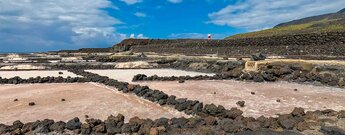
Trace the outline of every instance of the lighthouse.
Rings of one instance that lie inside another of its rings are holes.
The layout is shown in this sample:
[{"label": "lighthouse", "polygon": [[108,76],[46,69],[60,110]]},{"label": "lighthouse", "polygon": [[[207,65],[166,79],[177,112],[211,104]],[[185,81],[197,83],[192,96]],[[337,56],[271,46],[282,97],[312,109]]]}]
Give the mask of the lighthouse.
[{"label": "lighthouse", "polygon": [[208,34],[208,40],[211,40],[212,39],[212,35],[210,34]]}]

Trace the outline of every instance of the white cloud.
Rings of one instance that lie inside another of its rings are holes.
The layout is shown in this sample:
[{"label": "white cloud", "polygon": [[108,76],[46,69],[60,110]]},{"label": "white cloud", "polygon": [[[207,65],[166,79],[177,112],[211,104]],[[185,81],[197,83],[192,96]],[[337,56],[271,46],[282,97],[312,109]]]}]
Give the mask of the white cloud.
[{"label": "white cloud", "polygon": [[173,3],[175,4],[180,3],[183,1],[181,0],[168,0],[168,2]]},{"label": "white cloud", "polygon": [[335,12],[343,8],[344,8],[345,2],[344,0],[331,0],[333,1],[325,0],[244,0],[235,4],[226,6],[226,7],[218,11],[209,14],[210,21],[208,22],[218,25],[225,25],[234,27],[243,28],[250,30],[261,29],[274,26],[280,23],[289,21],[301,18],[310,16],[323,14],[328,13]]},{"label": "white cloud", "polygon": [[144,13],[140,12],[138,12],[134,13],[135,16],[140,17],[146,17],[148,16]]},{"label": "white cloud", "polygon": [[186,39],[206,39],[208,34],[196,33],[173,33],[167,37],[170,37],[168,38],[181,39],[179,38]]},{"label": "white cloud", "polygon": [[0,0],[0,50],[9,50],[11,45],[12,48],[21,48],[26,51],[42,50],[49,49],[65,49],[85,47],[110,46],[115,42],[123,39],[126,35],[119,33],[117,33],[114,25],[123,23],[121,21],[109,15],[102,9],[107,8],[118,9],[108,0]]},{"label": "white cloud", "polygon": [[138,34],[137,38],[140,39],[147,39],[149,37],[146,37],[142,34]]},{"label": "white cloud", "polygon": [[136,4],[144,1],[142,0],[119,0],[123,2],[124,2],[128,5],[131,5]]},{"label": "white cloud", "polygon": [[142,39],[147,39],[149,37],[146,37],[142,34],[138,34],[136,37],[135,34],[130,34],[130,37],[128,38],[132,38],[135,39],[133,38]]},{"label": "white cloud", "polygon": [[135,34],[130,34],[130,37],[128,38],[135,38]]}]

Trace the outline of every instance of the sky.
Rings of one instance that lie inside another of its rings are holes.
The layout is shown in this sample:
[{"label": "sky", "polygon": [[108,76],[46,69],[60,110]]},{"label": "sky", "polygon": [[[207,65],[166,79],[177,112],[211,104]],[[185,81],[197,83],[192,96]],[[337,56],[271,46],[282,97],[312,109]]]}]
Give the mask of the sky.
[{"label": "sky", "polygon": [[207,34],[212,34],[213,38],[221,39],[234,34],[255,31],[270,28],[280,23],[289,21],[305,17],[335,12],[345,8],[345,0],[0,0],[0,52],[34,52],[85,48],[110,47],[124,39],[129,38],[153,38],[157,39],[192,38],[207,38]]}]

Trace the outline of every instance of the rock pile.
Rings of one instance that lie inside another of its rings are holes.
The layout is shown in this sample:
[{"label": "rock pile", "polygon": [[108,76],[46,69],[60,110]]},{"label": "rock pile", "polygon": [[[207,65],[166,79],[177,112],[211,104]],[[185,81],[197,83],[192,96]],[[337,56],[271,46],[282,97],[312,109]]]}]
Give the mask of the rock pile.
[{"label": "rock pile", "polygon": [[[262,69],[258,72],[245,72],[241,70],[232,69],[234,70],[225,71],[217,74],[213,76],[201,76],[203,75],[193,77],[189,76],[183,76],[175,77],[177,76],[167,77],[160,77],[155,75],[153,76],[140,75],[140,77],[133,78],[133,81],[168,81],[191,80],[235,80],[242,81],[265,82],[285,81],[301,83],[319,83],[330,86],[337,87],[345,87],[344,76],[337,75],[334,73],[330,73],[326,72],[324,73],[312,71],[307,71],[299,67],[296,67],[292,65],[287,65],[283,66],[269,66]],[[293,91],[298,91],[297,89]]]},{"label": "rock pile", "polygon": [[19,77],[8,78],[1,78],[0,76],[0,84],[17,84],[40,83],[76,83],[87,82],[89,81],[84,78],[76,77],[74,78],[70,77],[64,78],[60,76],[61,77],[49,77],[51,76],[45,77],[41,77],[39,76],[34,78],[32,77],[27,79],[23,79]]},{"label": "rock pile", "polygon": [[[128,123],[125,123],[125,118],[121,113],[116,116],[110,116],[104,121],[92,118],[88,118],[84,124],[76,117],[66,122],[47,119],[43,120],[38,120],[34,122],[23,123],[19,121],[16,121],[11,125],[0,124],[0,134],[81,134],[85,135],[94,134],[105,134],[109,135],[122,134],[148,134],[152,135],[165,134],[187,134],[191,133],[196,134],[263,134],[267,135],[280,134],[301,134],[302,131],[309,130],[313,127],[317,126],[321,127],[320,132],[331,135],[332,134],[337,134],[341,135],[345,133],[341,128],[334,126],[325,126],[323,120],[318,118],[327,117],[329,111],[311,112],[306,112],[301,108],[295,108],[292,113],[281,115],[277,118],[268,118],[264,117],[254,118],[241,116],[234,118],[219,118],[211,116],[204,117],[180,118],[170,118],[172,119],[162,118],[154,120],[148,119],[141,119],[137,117],[130,118]],[[341,116],[340,112],[333,115],[335,116]],[[231,115],[236,116],[235,112]]]}]

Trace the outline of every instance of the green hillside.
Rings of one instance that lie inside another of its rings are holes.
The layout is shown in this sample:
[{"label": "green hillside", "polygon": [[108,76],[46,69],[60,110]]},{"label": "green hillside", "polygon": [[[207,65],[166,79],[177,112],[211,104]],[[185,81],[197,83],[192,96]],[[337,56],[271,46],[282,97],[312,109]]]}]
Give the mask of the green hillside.
[{"label": "green hillside", "polygon": [[340,12],[334,13],[317,16],[300,19],[285,23],[280,24],[276,26],[273,28],[254,32],[239,34],[228,37],[225,39],[235,39],[246,38],[265,37],[274,36],[289,35],[296,34],[313,33],[328,32],[341,31],[345,31],[345,14],[344,10],[341,10]]}]

